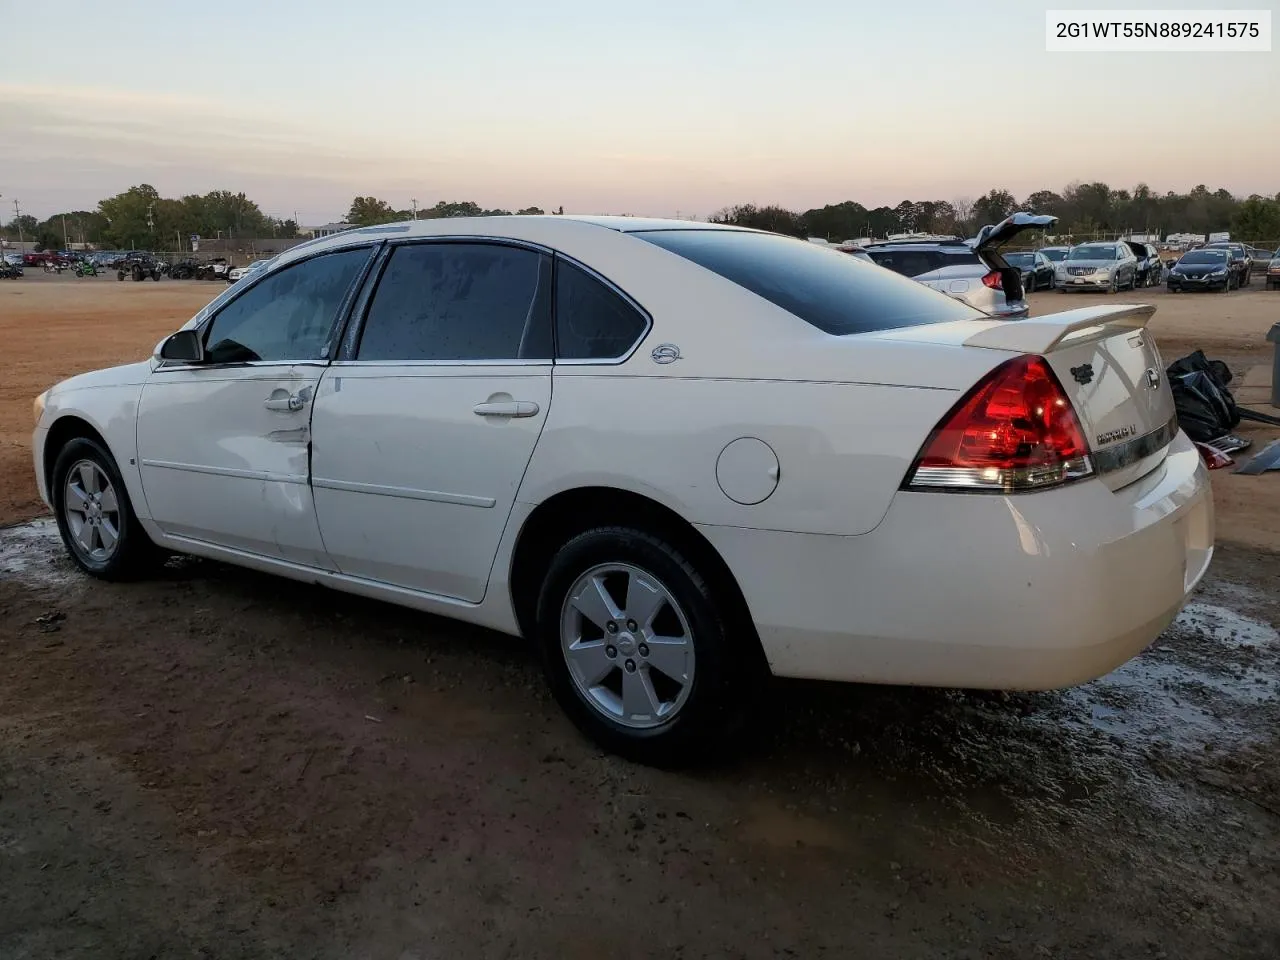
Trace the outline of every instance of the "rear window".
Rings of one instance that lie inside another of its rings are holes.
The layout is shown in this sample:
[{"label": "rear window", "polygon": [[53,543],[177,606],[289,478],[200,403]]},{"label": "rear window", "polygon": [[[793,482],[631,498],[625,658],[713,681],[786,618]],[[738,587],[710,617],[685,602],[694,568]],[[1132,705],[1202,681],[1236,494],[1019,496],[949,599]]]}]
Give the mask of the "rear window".
[{"label": "rear window", "polygon": [[689,230],[637,231],[632,235],[681,256],[753,292],[830,335],[848,335],[933,323],[982,318],[983,314],[965,304],[876,265],[801,241],[775,234],[703,229]]}]

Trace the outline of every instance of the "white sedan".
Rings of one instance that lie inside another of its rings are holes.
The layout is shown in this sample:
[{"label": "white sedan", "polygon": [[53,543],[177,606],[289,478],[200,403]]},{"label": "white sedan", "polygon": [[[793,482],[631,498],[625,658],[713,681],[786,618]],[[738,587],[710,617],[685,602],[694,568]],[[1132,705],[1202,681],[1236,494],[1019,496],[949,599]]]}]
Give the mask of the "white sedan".
[{"label": "white sedan", "polygon": [[766,232],[675,221],[554,216],[431,220],[353,230],[295,247],[227,290],[142,361],[64,380],[36,400],[35,473],[71,556],[83,570],[107,580],[139,576],[163,553],[197,554],[527,636],[541,648],[551,688],[576,724],[608,748],[654,763],[714,750],[762,708],[761,675],[1001,689],[1054,689],[1100,676],[1138,653],[1171,621],[1209,565],[1214,515],[1205,467],[1178,424],[1144,306],[1103,305],[1022,321],[995,321],[961,302],[843,253]]}]

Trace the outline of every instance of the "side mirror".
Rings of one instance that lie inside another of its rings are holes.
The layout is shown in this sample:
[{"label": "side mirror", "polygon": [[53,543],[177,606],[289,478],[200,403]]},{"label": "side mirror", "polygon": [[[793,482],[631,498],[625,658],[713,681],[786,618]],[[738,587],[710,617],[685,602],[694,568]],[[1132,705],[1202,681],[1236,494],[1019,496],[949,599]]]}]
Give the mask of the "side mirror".
[{"label": "side mirror", "polygon": [[161,360],[193,364],[198,364],[203,362],[205,358],[203,346],[199,332],[195,330],[180,330],[167,338],[160,347],[159,356]]}]

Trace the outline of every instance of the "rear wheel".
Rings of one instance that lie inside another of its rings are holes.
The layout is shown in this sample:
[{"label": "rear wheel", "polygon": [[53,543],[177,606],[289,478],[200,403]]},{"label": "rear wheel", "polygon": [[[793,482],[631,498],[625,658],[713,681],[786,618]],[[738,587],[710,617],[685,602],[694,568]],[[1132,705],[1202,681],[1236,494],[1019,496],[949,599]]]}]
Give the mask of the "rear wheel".
[{"label": "rear wheel", "polygon": [[708,582],[674,543],[629,527],[600,527],[575,536],[555,554],[540,592],[536,623],[548,681],[557,700],[579,729],[606,749],[641,762],[663,765],[686,761],[708,750],[723,751],[726,740],[742,725],[757,660],[753,650],[730,644],[723,608],[718,605]]},{"label": "rear wheel", "polygon": [[77,438],[66,444],[56,459],[50,483],[58,527],[65,546],[75,563],[88,574],[107,580],[135,579],[154,569],[160,554],[138,522],[114,459],[99,443],[87,438]]}]

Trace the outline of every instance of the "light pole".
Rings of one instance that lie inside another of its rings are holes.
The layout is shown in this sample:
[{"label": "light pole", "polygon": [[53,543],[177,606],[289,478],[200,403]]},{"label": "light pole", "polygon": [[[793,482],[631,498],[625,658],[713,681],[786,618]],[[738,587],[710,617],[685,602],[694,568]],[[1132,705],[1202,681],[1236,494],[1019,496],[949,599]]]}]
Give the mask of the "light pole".
[{"label": "light pole", "polygon": [[413,218],[416,222],[417,218],[418,202],[415,197],[411,200],[413,212]]},{"label": "light pole", "polygon": [[19,252],[25,254],[25,242],[22,225],[19,201],[15,199],[13,203],[15,211],[15,220],[19,234]]}]

